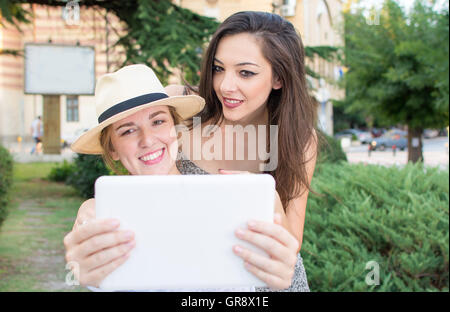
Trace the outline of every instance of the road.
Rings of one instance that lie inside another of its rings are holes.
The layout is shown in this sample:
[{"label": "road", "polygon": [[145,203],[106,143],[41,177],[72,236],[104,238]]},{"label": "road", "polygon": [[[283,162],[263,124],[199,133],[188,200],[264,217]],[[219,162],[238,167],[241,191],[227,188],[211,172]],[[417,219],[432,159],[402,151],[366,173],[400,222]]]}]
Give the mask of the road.
[{"label": "road", "polygon": [[[396,150],[395,156],[391,148],[384,151],[372,151],[369,157],[368,149],[368,145],[357,145],[355,144],[346,149],[347,158],[350,163],[360,163],[384,165],[396,165],[400,166],[407,163],[408,152]],[[423,152],[425,165],[430,166],[438,166],[443,169],[448,167],[449,163],[448,142],[448,137],[439,137],[437,138],[423,140]]]},{"label": "road", "polygon": [[[423,152],[432,152],[445,151],[448,149],[445,145],[448,141],[447,137],[436,137],[438,138],[428,139],[423,139]],[[351,153],[358,152],[367,152],[368,150],[368,146],[367,144],[361,145],[356,145],[350,146],[347,152]],[[391,153],[392,151],[389,147],[386,151],[387,153]]]}]

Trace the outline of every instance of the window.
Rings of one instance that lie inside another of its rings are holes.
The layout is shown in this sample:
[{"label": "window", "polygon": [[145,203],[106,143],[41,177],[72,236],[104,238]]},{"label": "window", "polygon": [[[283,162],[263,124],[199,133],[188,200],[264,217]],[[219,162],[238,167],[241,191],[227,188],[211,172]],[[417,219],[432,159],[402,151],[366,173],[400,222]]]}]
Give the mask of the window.
[{"label": "window", "polygon": [[78,122],[79,120],[79,105],[78,96],[67,96],[66,99],[66,118],[67,122]]}]

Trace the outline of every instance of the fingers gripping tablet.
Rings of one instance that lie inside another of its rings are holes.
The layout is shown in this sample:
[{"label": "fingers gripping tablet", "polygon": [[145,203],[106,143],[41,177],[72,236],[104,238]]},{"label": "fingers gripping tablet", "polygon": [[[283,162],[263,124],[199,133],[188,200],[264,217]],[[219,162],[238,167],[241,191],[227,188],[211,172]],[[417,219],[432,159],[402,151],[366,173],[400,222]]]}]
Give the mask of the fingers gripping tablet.
[{"label": "fingers gripping tablet", "polygon": [[217,175],[139,176],[106,176],[98,179],[95,188],[97,218],[115,218],[120,220],[121,229],[135,231],[136,245],[127,261],[104,279],[99,288],[110,290],[137,290],[171,288],[264,286],[262,282],[245,269],[240,258],[233,254],[232,247],[238,242],[248,248],[264,254],[264,252],[238,239],[234,234],[237,228],[246,226],[249,219],[273,222],[275,183],[271,175]]}]

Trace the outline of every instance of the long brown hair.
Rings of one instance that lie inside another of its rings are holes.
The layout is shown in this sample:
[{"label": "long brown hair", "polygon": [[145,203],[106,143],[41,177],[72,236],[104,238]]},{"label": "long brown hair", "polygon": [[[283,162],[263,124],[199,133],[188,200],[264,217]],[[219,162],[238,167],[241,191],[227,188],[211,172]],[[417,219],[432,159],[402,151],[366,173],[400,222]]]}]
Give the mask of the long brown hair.
[{"label": "long brown hair", "polygon": [[214,124],[220,123],[223,118],[222,106],[213,88],[213,71],[214,59],[218,45],[221,39],[227,36],[243,33],[250,33],[258,39],[263,55],[271,65],[274,77],[281,82],[282,88],[278,90],[272,90],[268,98],[267,104],[269,119],[268,125],[278,125],[278,166],[274,171],[266,172],[272,175],[276,182],[276,188],[280,196],[284,209],[286,209],[289,201],[300,195],[310,187],[306,170],[306,163],[311,159],[306,159],[305,152],[311,144],[317,143],[314,130],[316,123],[316,106],[308,93],[305,69],[305,54],[301,38],[291,23],[277,15],[264,12],[245,11],[234,14],[226,19],[219,27],[213,36],[204,55],[198,92],[206,101],[205,109],[197,115],[202,121],[210,121]]}]

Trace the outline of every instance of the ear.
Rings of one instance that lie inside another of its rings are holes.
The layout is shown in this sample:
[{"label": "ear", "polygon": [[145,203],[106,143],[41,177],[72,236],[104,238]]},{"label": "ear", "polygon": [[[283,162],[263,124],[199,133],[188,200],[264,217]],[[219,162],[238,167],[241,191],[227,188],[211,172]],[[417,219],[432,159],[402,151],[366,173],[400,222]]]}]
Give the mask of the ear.
[{"label": "ear", "polygon": [[112,142],[110,145],[110,150],[109,152],[111,157],[114,161],[118,161],[119,160],[119,156],[117,152],[114,149],[112,145]]},{"label": "ear", "polygon": [[282,87],[282,85],[280,79],[277,77],[273,79],[273,84],[272,88],[276,90],[281,89]]},{"label": "ear", "polygon": [[114,161],[119,161],[120,158],[119,157],[114,151],[112,154],[113,157],[112,157]]},{"label": "ear", "polygon": [[112,151],[111,151],[111,155],[113,160],[116,161],[120,160],[119,159],[119,157],[117,153],[118,152]]}]

